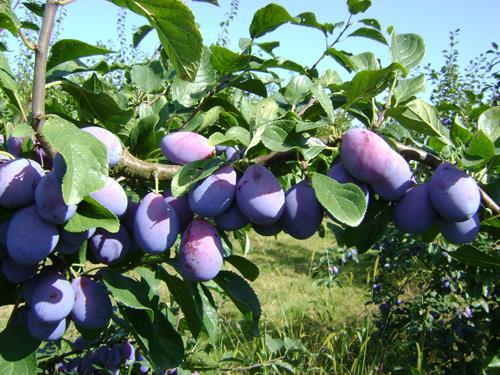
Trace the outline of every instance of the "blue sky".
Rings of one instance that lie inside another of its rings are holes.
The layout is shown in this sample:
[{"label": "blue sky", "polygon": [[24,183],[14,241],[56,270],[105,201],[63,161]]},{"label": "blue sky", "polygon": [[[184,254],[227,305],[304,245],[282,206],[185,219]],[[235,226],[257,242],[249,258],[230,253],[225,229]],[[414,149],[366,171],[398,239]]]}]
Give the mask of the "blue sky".
[{"label": "blue sky", "polygon": [[[425,63],[429,62],[437,67],[442,62],[441,51],[448,46],[448,31],[461,28],[459,43],[462,64],[466,64],[469,60],[490,47],[492,41],[499,42],[500,24],[498,17],[500,13],[500,1],[494,0],[373,0],[373,5],[366,13],[356,18],[377,18],[385,31],[387,26],[393,25],[398,33],[411,32],[419,34],[424,38],[427,48]],[[78,0],[66,6],[67,16],[63,24],[62,37],[80,39],[90,43],[101,41],[117,41],[116,19],[119,8],[104,0]],[[310,65],[320,56],[324,48],[324,39],[318,30],[290,25],[286,25],[262,38],[262,40],[278,40],[281,44],[277,55],[289,58],[305,65]],[[274,2],[283,5],[293,16],[305,11],[313,11],[320,22],[335,22],[347,19],[348,14],[345,0],[310,0],[306,1],[292,0],[287,1],[275,0]],[[187,4],[192,8],[196,20],[199,24],[206,44],[215,42],[220,31],[219,23],[224,19],[224,14],[229,8],[230,0],[219,0],[220,7],[188,0]],[[231,49],[237,49],[239,37],[248,37],[248,27],[255,11],[271,2],[267,0],[240,0],[240,8],[237,17],[230,26]],[[372,51],[387,64],[388,52],[384,45],[362,38],[350,38],[338,47],[351,52]],[[146,23],[144,18],[128,13],[126,25],[129,30]],[[142,47],[146,51],[152,51],[158,42],[155,35],[149,35]],[[327,59],[319,66],[322,70],[330,67],[342,70],[332,60]]]}]

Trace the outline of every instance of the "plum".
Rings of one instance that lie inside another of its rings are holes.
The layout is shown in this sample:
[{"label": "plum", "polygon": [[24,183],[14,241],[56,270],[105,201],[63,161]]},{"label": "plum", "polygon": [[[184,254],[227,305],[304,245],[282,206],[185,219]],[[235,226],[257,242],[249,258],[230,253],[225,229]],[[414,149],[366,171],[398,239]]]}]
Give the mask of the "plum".
[{"label": "plum", "polygon": [[432,203],[439,214],[447,220],[457,222],[464,221],[470,218],[478,211],[481,197],[479,187],[473,178],[449,163],[443,163],[437,167],[432,176],[429,183],[429,192]]},{"label": "plum", "polygon": [[189,207],[189,203],[187,195],[179,197],[173,197],[170,189],[166,189],[163,195],[165,202],[169,204],[175,211],[177,215],[179,222],[179,232],[184,232],[184,231],[192,220],[193,218],[193,213]]},{"label": "plum", "polygon": [[71,243],[61,238],[60,239],[55,250],[60,254],[71,255],[69,254],[74,254],[79,252],[82,246],[84,241],[83,241],[79,244],[77,244]]},{"label": "plum", "polygon": [[179,230],[179,221],[175,211],[164,199],[160,194],[152,193],[148,193],[141,201],[138,206],[134,220],[134,238],[138,245],[144,252],[154,254],[163,252],[171,247],[176,240]]},{"label": "plum", "polygon": [[117,181],[112,178],[108,177],[103,188],[91,194],[92,199],[93,198],[101,204],[118,217],[124,216],[128,205],[128,199],[125,192],[122,187]]},{"label": "plum", "polygon": [[456,244],[463,244],[473,242],[476,238],[479,232],[480,226],[480,221],[478,215],[473,215],[472,217],[464,221],[460,222],[455,222],[449,221],[444,218],[440,217],[437,222],[440,230],[444,237],[450,242]]},{"label": "plum", "polygon": [[236,198],[237,204],[241,211],[251,222],[261,225],[267,225],[277,221],[283,213],[285,200],[285,194],[279,182],[267,168],[261,165],[256,164],[247,168],[237,185]]},{"label": "plum", "polygon": [[10,208],[15,208],[22,207],[32,204],[35,198],[35,188],[44,175],[44,171],[39,164],[32,160],[26,159],[19,159],[0,165],[0,205]]},{"label": "plum", "polygon": [[30,302],[31,314],[38,320],[45,322],[55,322],[65,318],[69,315],[72,310],[75,297],[75,293],[71,285],[63,276],[53,273],[40,279],[38,284],[31,295]]},{"label": "plum", "polygon": [[324,212],[322,207],[316,198],[314,190],[308,185],[306,180],[303,180],[290,188],[286,194],[285,203],[285,208],[280,220],[283,230],[291,236],[297,239],[305,239],[310,237],[316,233],[320,226],[323,218]]},{"label": "plum", "polygon": [[216,229],[209,223],[202,219],[194,219],[183,234],[179,250],[179,262],[184,275],[188,279],[194,282],[211,280],[218,274],[222,267],[223,261],[223,248],[221,239]]},{"label": "plum", "polygon": [[263,236],[274,236],[281,232],[282,228],[280,220],[276,222],[266,225],[261,225],[253,223],[252,224],[252,228],[259,234]]},{"label": "plum", "polygon": [[220,230],[227,231],[232,231],[240,229],[247,225],[249,222],[248,218],[241,212],[235,201],[229,208],[229,209],[220,215],[215,217],[215,221],[217,226]]},{"label": "plum", "polygon": [[393,220],[396,227],[402,232],[414,234],[420,234],[425,232],[431,228],[437,218],[437,214],[430,200],[429,191],[429,185],[425,183],[416,186],[408,190],[401,199],[395,206],[393,210]]},{"label": "plum", "polygon": [[241,150],[239,148],[235,147],[218,145],[219,146],[215,146],[216,152],[218,154],[225,153],[226,157],[226,160],[231,163],[239,160],[243,157],[245,149],[245,148]]},{"label": "plum", "polygon": [[333,179],[342,184],[348,183],[352,183],[358,186],[363,192],[367,203],[369,202],[369,191],[368,186],[364,183],[357,180],[348,174],[348,173],[340,162],[338,162],[333,164],[327,173],[327,176]]},{"label": "plum", "polygon": [[131,233],[133,232],[133,224],[136,212],[139,204],[136,202],[129,199],[128,202],[127,209],[125,213],[122,218],[122,223],[126,226],[127,230]]},{"label": "plum", "polygon": [[21,149],[23,144],[26,139],[26,137],[21,137],[9,136],[7,142],[7,151],[11,154],[15,156],[20,156],[21,154]]},{"label": "plum", "polygon": [[40,272],[33,277],[24,284],[23,294],[25,302],[29,306],[31,305],[32,297],[34,292],[37,288],[39,284],[43,282],[43,279],[48,278],[53,278],[51,279],[59,278],[64,279],[61,273],[51,266],[43,268]]},{"label": "plum", "polygon": [[60,236],[62,241],[63,240],[76,245],[80,245],[94,234],[96,230],[96,228],[92,228],[82,232],[70,232],[63,230],[61,230]]},{"label": "plum", "polygon": [[37,320],[35,316],[30,312],[27,316],[27,327],[29,332],[32,337],[38,340],[45,340],[52,341],[60,339],[64,335],[66,328],[66,318],[59,321],[49,323]]},{"label": "plum", "polygon": [[392,160],[390,171],[390,173],[387,173],[383,179],[370,184],[371,189],[385,200],[394,201],[399,200],[409,188],[415,185],[415,181],[413,177],[413,173],[410,167],[404,158],[396,152],[392,151]]},{"label": "plum", "polygon": [[73,280],[71,284],[75,293],[75,300],[71,314],[71,317],[77,326],[87,329],[93,330],[103,328],[108,324],[113,314],[112,306],[110,298],[105,288],[101,285],[86,277],[82,276]]},{"label": "plum", "polygon": [[209,217],[218,216],[228,209],[234,199],[236,188],[236,179],[237,181],[236,171],[230,166],[224,166],[201,182],[194,186],[189,194],[189,206],[192,211],[200,216]]},{"label": "plum", "polygon": [[62,181],[65,174],[66,174],[67,168],[64,160],[62,155],[59,153],[57,153],[54,158],[53,163],[53,171],[60,182],[61,181]]},{"label": "plum", "polygon": [[106,146],[108,157],[108,163],[109,167],[112,167],[118,163],[121,159],[123,150],[121,143],[119,139],[116,135],[105,129],[101,127],[95,126],[90,126],[88,127],[81,128],[81,130],[88,133],[92,135]]},{"label": "plum", "polygon": [[5,220],[7,221],[0,222],[0,245],[6,246],[7,244],[7,233],[8,227],[10,220]]},{"label": "plum", "polygon": [[133,364],[135,360],[135,350],[134,346],[128,341],[126,341],[122,343],[121,347],[121,351],[126,365],[129,366]]},{"label": "plum", "polygon": [[1,260],[1,267],[3,274],[8,281],[15,284],[23,282],[27,280],[36,273],[37,269],[37,265],[30,265],[26,266],[22,265],[19,265],[13,261],[9,256]]},{"label": "plum", "polygon": [[208,144],[208,139],[202,135],[192,132],[179,131],[179,132],[170,133],[163,138],[160,143],[161,149],[165,157],[172,162],[177,164],[182,165],[198,160],[210,158],[215,152],[215,147]]},{"label": "plum", "polygon": [[105,264],[111,264],[119,261],[124,258],[130,249],[130,239],[126,229],[122,224],[119,230],[117,233],[111,233],[103,229],[98,229],[94,235],[90,239],[88,243],[91,251],[96,260]]},{"label": "plum", "polygon": [[35,204],[19,210],[12,216],[7,232],[7,249],[11,258],[17,263],[21,265],[32,265],[36,264],[47,257],[55,248],[59,239],[59,232],[57,227],[42,220],[38,214]]},{"label": "plum", "polygon": [[62,224],[66,222],[76,213],[77,205],[74,204],[68,205],[64,202],[61,183],[53,172],[50,172],[42,178],[36,187],[35,192],[35,201],[39,215],[47,222],[54,224]]},{"label": "plum", "polygon": [[343,166],[350,175],[362,182],[371,183],[382,180],[388,175],[393,168],[393,151],[387,143],[379,136],[375,133],[365,129],[356,128],[350,130],[344,134],[342,138],[340,158]]}]

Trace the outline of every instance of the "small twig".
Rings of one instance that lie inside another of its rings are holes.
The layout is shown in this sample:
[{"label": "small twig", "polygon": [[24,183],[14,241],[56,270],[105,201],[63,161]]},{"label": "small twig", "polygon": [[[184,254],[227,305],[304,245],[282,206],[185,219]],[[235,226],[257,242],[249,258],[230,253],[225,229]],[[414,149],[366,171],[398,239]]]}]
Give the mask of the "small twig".
[{"label": "small twig", "polygon": [[154,180],[156,174],[159,181],[171,180],[175,174],[182,167],[175,165],[168,165],[156,163],[150,163],[137,158],[131,154],[128,150],[124,150],[123,152],[121,161],[115,166],[116,173],[130,177],[137,178],[144,180]]},{"label": "small twig", "polygon": [[27,48],[34,51],[36,50],[36,45],[28,39],[21,29],[19,29],[18,33],[21,39]]},{"label": "small twig", "polygon": [[307,104],[303,106],[299,112],[298,111],[298,116],[302,117],[307,110],[308,109],[316,103],[317,99],[316,97],[312,96],[309,100]]}]

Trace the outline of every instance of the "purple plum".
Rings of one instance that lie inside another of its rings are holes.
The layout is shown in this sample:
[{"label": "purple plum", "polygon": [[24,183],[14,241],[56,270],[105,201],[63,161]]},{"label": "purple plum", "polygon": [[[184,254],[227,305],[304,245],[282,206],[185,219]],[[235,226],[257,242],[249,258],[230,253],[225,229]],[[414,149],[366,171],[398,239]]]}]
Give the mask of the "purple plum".
[{"label": "purple plum", "polygon": [[60,235],[62,240],[63,240],[76,245],[80,245],[94,234],[96,230],[97,229],[93,228],[90,229],[83,232],[70,232],[63,230],[61,231]]},{"label": "purple plum", "polygon": [[429,192],[432,203],[439,214],[449,221],[459,222],[464,221],[470,218],[478,211],[481,197],[479,187],[472,177],[469,176],[464,172],[458,169],[453,165],[447,163],[443,163],[437,167],[433,174],[429,183]]},{"label": "purple plum", "polygon": [[42,220],[38,213],[35,204],[19,210],[12,216],[7,232],[7,249],[11,258],[17,263],[21,265],[32,265],[36,264],[47,257],[55,248],[59,239],[59,232],[57,227]]},{"label": "purple plum", "polygon": [[218,229],[225,231],[232,231],[240,229],[250,223],[247,217],[243,215],[235,201],[229,209],[220,215],[215,217],[215,221]]},{"label": "purple plum", "polygon": [[105,186],[99,190],[91,194],[92,199],[93,198],[118,217],[124,216],[128,205],[128,199],[125,192],[122,187],[117,181],[112,178],[108,177],[106,181]]},{"label": "purple plum", "polygon": [[0,205],[10,208],[24,207],[34,202],[35,196],[35,188],[44,175],[44,171],[40,165],[34,161],[27,159],[18,159],[7,163],[0,165]]},{"label": "purple plum", "polygon": [[43,340],[52,341],[60,339],[64,335],[66,328],[66,318],[59,321],[50,323],[37,320],[34,314],[28,313],[27,318],[27,327],[30,334],[34,338],[38,340]]},{"label": "purple plum", "polygon": [[90,239],[88,243],[91,251],[96,260],[105,264],[113,264],[123,259],[130,249],[130,239],[126,229],[122,224],[119,230],[117,233],[112,233],[100,228],[96,232]]},{"label": "purple plum", "polygon": [[429,186],[426,182],[426,184],[417,185],[406,192],[402,198],[395,206],[393,210],[393,220],[396,227],[402,232],[414,234],[420,234],[425,232],[431,228],[437,218],[437,214],[430,200],[429,191]]},{"label": "purple plum", "polygon": [[316,233],[320,226],[323,218],[324,212],[322,207],[316,198],[314,190],[308,185],[306,179],[290,188],[286,194],[285,203],[285,208],[280,220],[284,231],[291,236],[297,239],[305,239],[310,237]]},{"label": "purple plum", "polygon": [[173,197],[170,189],[167,189],[163,194],[166,203],[168,203],[175,211],[177,215],[179,222],[179,232],[184,232],[187,227],[193,219],[193,213],[189,207],[188,195],[186,195],[179,197]]},{"label": "purple plum", "polygon": [[27,280],[36,273],[37,269],[37,265],[30,265],[26,266],[22,265],[19,265],[13,261],[10,257],[7,257],[1,260],[1,267],[3,274],[8,281],[12,283],[17,284],[23,282]]},{"label": "purple plum", "polygon": [[82,276],[73,280],[71,284],[75,293],[75,300],[71,314],[71,317],[77,326],[87,329],[93,330],[105,327],[109,322],[113,314],[112,306],[110,298],[105,288],[89,278]]},{"label": "purple plum", "polygon": [[222,267],[223,263],[223,248],[221,239],[216,229],[209,223],[202,219],[194,219],[183,234],[179,250],[179,262],[184,275],[188,279],[194,282],[211,280],[218,274]]},{"label": "purple plum", "polygon": [[163,252],[171,247],[176,240],[179,230],[179,221],[175,211],[164,199],[160,194],[152,193],[148,193],[141,201],[137,209],[134,221],[134,238],[140,248],[146,253],[155,254]]},{"label": "purple plum", "polygon": [[168,134],[162,139],[160,144],[162,152],[167,159],[176,164],[183,165],[198,160],[210,158],[215,152],[215,147],[208,144],[208,139],[201,135],[193,132],[187,132],[181,131]]},{"label": "purple plum", "polygon": [[192,211],[200,216],[209,217],[218,216],[228,209],[234,199],[237,178],[235,170],[230,166],[224,166],[207,178],[193,187],[189,195],[189,206]]},{"label": "purple plum", "polygon": [[470,218],[464,221],[460,222],[455,222],[449,221],[443,218],[439,218],[437,223],[440,230],[444,237],[450,242],[456,244],[463,244],[473,242],[476,238],[479,232],[480,226],[479,216],[475,215]]},{"label": "purple plum", "polygon": [[279,182],[269,170],[264,166],[255,164],[247,168],[237,185],[236,198],[238,206],[243,214],[252,222],[261,225],[267,225],[277,221],[281,216],[284,210],[285,196],[284,192]]},{"label": "purple plum", "polygon": [[394,201],[399,200],[409,188],[415,185],[415,181],[413,177],[413,173],[409,165],[403,157],[396,152],[392,151],[391,153],[392,157],[391,167],[383,179],[370,184],[371,189],[385,200]]},{"label": "purple plum", "polygon": [[52,172],[45,175],[39,182],[35,190],[35,201],[39,215],[47,222],[54,224],[62,224],[66,222],[76,213],[77,205],[73,204],[67,205],[64,201],[62,193],[62,185],[53,172]]},{"label": "purple plum", "polygon": [[31,314],[38,320],[45,322],[56,322],[67,317],[72,310],[75,297],[75,293],[70,283],[61,276],[54,273],[50,276],[42,277],[38,285],[34,290],[30,300]]},{"label": "purple plum", "polygon": [[266,225],[261,225],[253,223],[252,222],[252,226],[253,230],[262,236],[274,236],[281,232],[282,228],[280,220],[276,222]]},{"label": "purple plum", "polygon": [[108,157],[108,163],[109,167],[112,167],[118,163],[121,159],[123,150],[121,143],[119,139],[116,135],[105,129],[101,127],[95,126],[90,126],[88,127],[81,128],[81,130],[88,133],[92,135],[106,146]]}]

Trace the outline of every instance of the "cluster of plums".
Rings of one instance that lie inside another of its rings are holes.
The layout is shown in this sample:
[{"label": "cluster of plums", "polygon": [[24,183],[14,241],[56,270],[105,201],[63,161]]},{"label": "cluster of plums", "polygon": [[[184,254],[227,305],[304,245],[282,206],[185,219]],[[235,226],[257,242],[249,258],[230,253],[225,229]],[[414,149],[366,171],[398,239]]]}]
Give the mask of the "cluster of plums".
[{"label": "cluster of plums", "polygon": [[111,374],[119,374],[124,372],[145,374],[150,372],[149,364],[133,343],[128,340],[117,342],[111,346],[106,344],[95,347],[92,341],[87,341],[80,337],[72,343],[72,350],[84,353],[57,363],[55,367],[57,373],[72,374],[92,374],[96,373]]},{"label": "cluster of plums", "polygon": [[364,192],[368,201],[369,187],[383,199],[395,202],[393,210],[393,220],[396,227],[403,232],[414,234],[421,234],[431,229],[436,222],[440,231],[447,240],[456,244],[472,242],[478,235],[480,224],[477,213],[480,205],[480,190],[475,180],[451,164],[443,163],[436,168],[429,182],[417,184],[409,164],[380,137],[371,131],[360,129],[352,129],[343,136],[341,149],[340,162],[331,168],[327,175],[341,182],[349,182],[357,184]]},{"label": "cluster of plums", "polygon": [[[195,184],[187,195],[175,198],[168,189],[164,194],[149,193],[138,202],[129,201],[122,186],[112,178],[108,178],[103,188],[91,194],[93,198],[118,217],[121,223],[118,233],[111,233],[101,228],[78,233],[67,232],[63,226],[76,213],[77,205],[67,205],[63,200],[61,186],[66,170],[64,158],[59,154],[54,158],[52,171],[46,173],[36,161],[23,158],[7,160],[0,165],[0,205],[13,211],[10,219],[0,223],[1,267],[6,280],[24,286],[26,304],[29,308],[27,324],[32,335],[39,340],[53,340],[62,337],[69,317],[81,328],[98,329],[107,325],[112,314],[111,302],[105,288],[89,277],[77,277],[70,282],[61,274],[43,266],[47,257],[53,253],[66,255],[78,252],[86,242],[92,259],[108,265],[121,261],[128,253],[137,248],[148,254],[159,254],[172,247],[181,233],[177,264],[185,277],[194,282],[212,280],[223,266],[223,245],[218,231],[233,231],[249,225],[260,235],[272,236],[282,231],[297,239],[305,239],[317,232],[324,217],[324,212],[307,180],[297,183],[285,193],[278,180],[266,167],[257,164],[249,166],[240,177],[232,165],[224,165],[207,178]],[[448,164],[443,164],[436,170],[429,183],[417,185],[409,164],[381,138],[368,130],[352,129],[343,136],[340,159],[328,171],[327,175],[341,183],[356,183],[369,201],[369,188],[383,198],[394,202],[394,223],[400,230],[410,233],[422,233],[431,228],[436,220],[441,231],[448,240],[455,243],[471,242],[476,236],[480,225],[477,216],[480,198],[479,189],[472,178]],[[170,162],[182,165],[214,156],[217,151],[206,138],[196,133],[179,131],[165,136],[160,145],[163,153]],[[93,135],[107,147],[109,167],[113,166],[121,160],[122,146],[117,136],[102,128],[91,126],[81,130]],[[227,161],[237,160],[241,152],[231,146],[218,151],[225,152]]]}]

